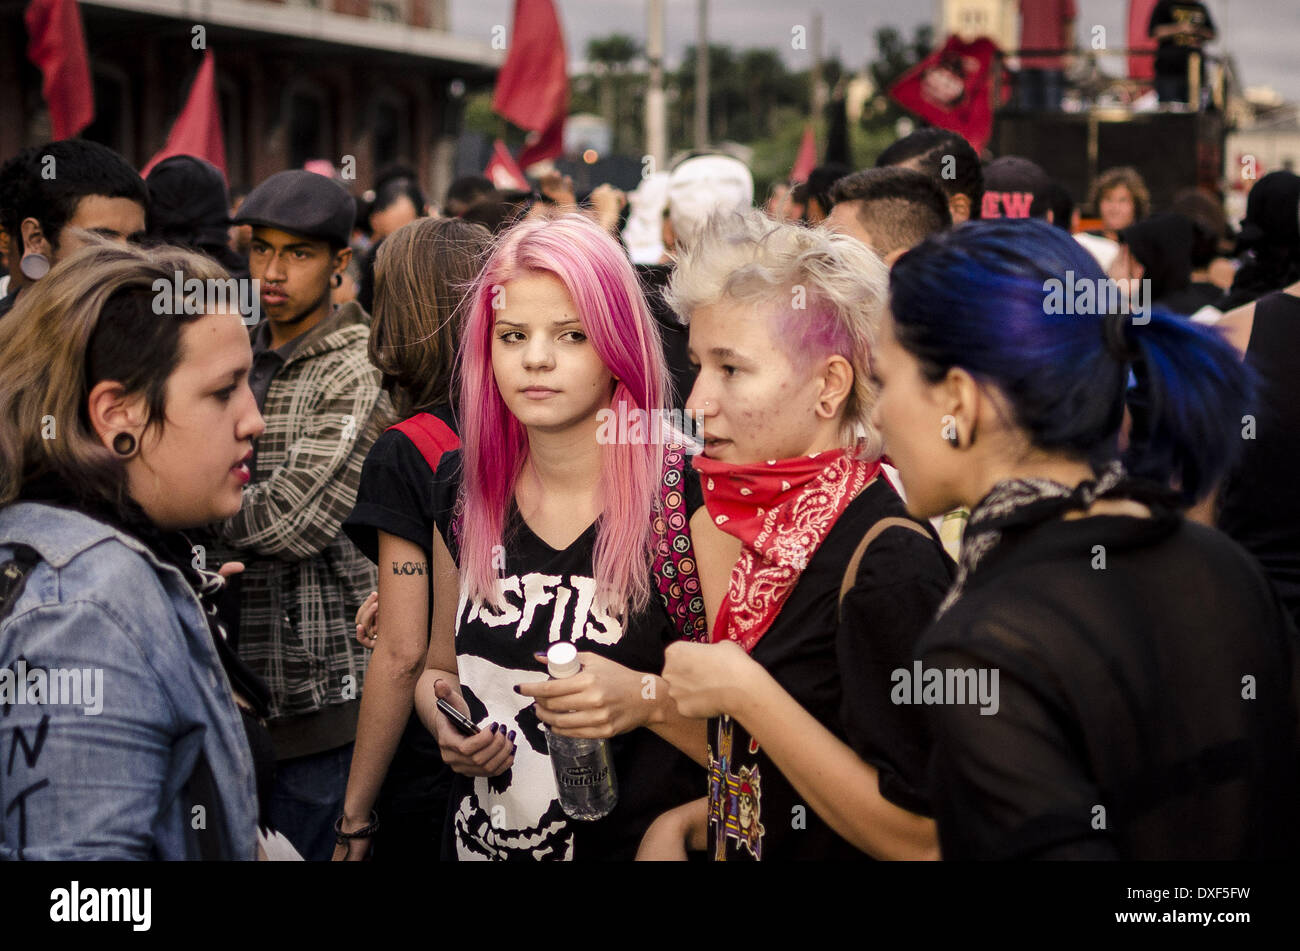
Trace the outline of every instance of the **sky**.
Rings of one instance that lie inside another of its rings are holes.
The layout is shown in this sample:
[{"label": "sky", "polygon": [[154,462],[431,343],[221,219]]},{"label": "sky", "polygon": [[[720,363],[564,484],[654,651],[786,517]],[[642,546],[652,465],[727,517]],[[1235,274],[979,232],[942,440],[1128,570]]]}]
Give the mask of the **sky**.
[{"label": "sky", "polygon": [[[894,26],[909,35],[917,24],[933,21],[937,4],[931,0],[709,0],[709,42],[730,44],[736,47],[766,46],[782,49],[790,69],[807,68],[811,53],[791,50],[791,30],[796,25],[805,25],[811,37],[812,11],[821,10],[827,54],[837,54],[849,68],[860,68],[875,57],[874,32],[882,26]],[[1300,101],[1300,74],[1296,46],[1300,28],[1299,0],[1208,0],[1207,4],[1219,30],[1219,41],[1209,50],[1235,54],[1239,78],[1245,86],[1269,85],[1290,101]],[[570,63],[583,59],[587,39],[624,31],[645,44],[646,0],[555,0],[567,42]],[[449,0],[450,29],[454,34],[490,40],[493,25],[511,23],[514,0]],[[1128,0],[1075,0],[1079,13],[1076,31],[1082,44],[1090,35],[1093,24],[1106,27],[1109,46],[1124,46]],[[694,42],[698,0],[664,0],[667,60],[671,69],[680,63],[685,47]]]}]

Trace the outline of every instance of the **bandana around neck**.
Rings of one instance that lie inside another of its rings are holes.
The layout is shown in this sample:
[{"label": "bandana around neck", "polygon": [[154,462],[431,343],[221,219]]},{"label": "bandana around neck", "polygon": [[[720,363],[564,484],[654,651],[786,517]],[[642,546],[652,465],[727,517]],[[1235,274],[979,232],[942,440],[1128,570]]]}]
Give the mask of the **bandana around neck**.
[{"label": "bandana around neck", "polygon": [[713,628],[711,641],[734,640],[750,652],[771,626],[813,555],[850,502],[881,470],[880,460],[862,462],[842,449],[756,464],[732,465],[697,456],[692,464],[700,474],[705,505],[716,527],[742,541],[741,554],[732,570],[727,597],[721,606]]}]

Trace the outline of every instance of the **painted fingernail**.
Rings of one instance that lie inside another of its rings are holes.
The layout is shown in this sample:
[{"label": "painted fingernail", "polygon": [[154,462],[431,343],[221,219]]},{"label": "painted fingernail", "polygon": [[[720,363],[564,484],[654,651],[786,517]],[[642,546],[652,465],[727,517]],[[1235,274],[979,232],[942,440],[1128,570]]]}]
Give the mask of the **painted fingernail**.
[{"label": "painted fingernail", "polygon": [[515,739],[517,731],[512,730],[509,733],[507,738],[512,741]]},{"label": "painted fingernail", "polygon": [[512,689],[518,694],[522,693],[520,685],[515,685]]},{"label": "painted fingernail", "polygon": [[517,751],[517,744],[512,745],[512,757]]},{"label": "painted fingernail", "polygon": [[494,722],[491,725],[491,732],[494,734],[498,731],[498,724]]}]

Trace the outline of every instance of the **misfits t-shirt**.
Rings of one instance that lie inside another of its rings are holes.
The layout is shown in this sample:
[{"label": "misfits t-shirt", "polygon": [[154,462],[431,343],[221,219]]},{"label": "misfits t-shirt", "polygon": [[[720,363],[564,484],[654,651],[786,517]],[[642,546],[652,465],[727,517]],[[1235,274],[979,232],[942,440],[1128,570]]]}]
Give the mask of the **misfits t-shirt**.
[{"label": "misfits t-shirt", "polygon": [[[556,550],[537,537],[514,511],[504,537],[503,606],[499,611],[462,593],[457,609],[455,642],[461,690],[474,721],[485,727],[495,721],[517,732],[513,767],[496,777],[454,777],[443,857],[457,859],[546,860],[632,859],[647,827],[658,815],[702,794],[704,770],[648,729],[639,728],[610,740],[618,787],[618,805],[606,818],[592,822],[570,820],[561,808],[543,729],[532,698],[515,693],[515,684],[548,679],[546,667],[533,656],[559,641],[571,641],[580,651],[596,652],[633,670],[661,674],[665,648],[677,635],[657,595],[642,612],[622,620],[596,606],[593,558],[597,527],[593,524],[566,549]],[[457,553],[452,523],[462,455],[458,450],[443,457],[435,480],[439,507],[447,513],[436,520],[453,555]]]}]

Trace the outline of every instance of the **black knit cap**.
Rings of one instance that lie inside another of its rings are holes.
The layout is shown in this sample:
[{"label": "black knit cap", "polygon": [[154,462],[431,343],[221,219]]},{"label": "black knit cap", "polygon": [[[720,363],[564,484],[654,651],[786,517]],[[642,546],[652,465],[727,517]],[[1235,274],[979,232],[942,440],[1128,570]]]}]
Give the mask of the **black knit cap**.
[{"label": "black knit cap", "polygon": [[1284,169],[1266,174],[1251,188],[1247,201],[1247,212],[1242,224],[1239,243],[1242,250],[1267,245],[1295,247],[1300,244],[1300,176]]},{"label": "black knit cap", "polygon": [[234,219],[235,223],[274,228],[299,236],[328,241],[336,248],[348,245],[355,217],[355,204],[351,195],[337,182],[316,173],[303,170],[287,170],[272,175],[248,194]]},{"label": "black knit cap", "polygon": [[147,220],[149,236],[157,240],[191,246],[206,244],[224,244],[229,240],[227,231],[229,203],[224,176],[214,165],[198,157],[178,154],[155,165],[146,179],[150,198]]}]

